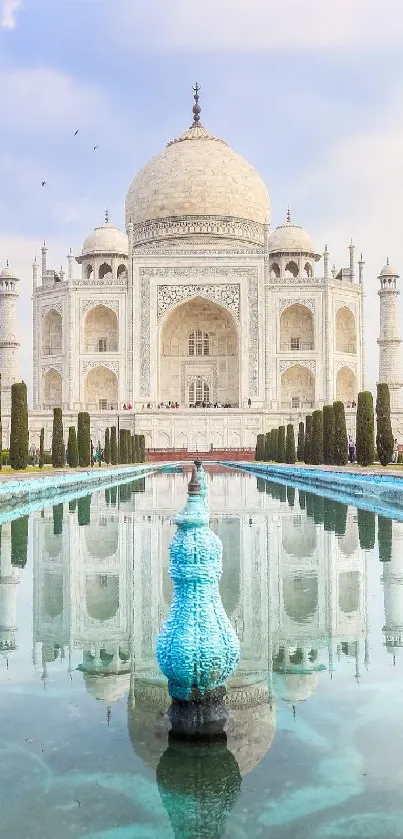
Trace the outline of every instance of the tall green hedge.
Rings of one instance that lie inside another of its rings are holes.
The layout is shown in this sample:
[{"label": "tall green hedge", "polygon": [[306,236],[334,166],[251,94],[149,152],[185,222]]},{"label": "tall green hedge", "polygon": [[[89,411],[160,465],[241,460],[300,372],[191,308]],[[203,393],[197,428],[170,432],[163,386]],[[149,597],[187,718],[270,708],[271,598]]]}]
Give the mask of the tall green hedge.
[{"label": "tall green hedge", "polygon": [[271,460],[277,460],[278,444],[279,428],[275,428],[270,431],[271,437],[270,447],[271,449]]},{"label": "tall green hedge", "polygon": [[87,467],[91,465],[91,449],[90,426],[90,415],[86,412],[78,412],[77,436],[78,450],[79,467]]},{"label": "tall green hedge", "polygon": [[42,427],[40,433],[40,440],[39,461],[39,468],[43,468],[44,462],[44,435],[45,431],[44,427]]},{"label": "tall green hedge", "polygon": [[302,420],[299,424],[298,431],[297,457],[298,462],[303,462],[304,458],[305,434],[305,428],[304,423]]},{"label": "tall green hedge", "polygon": [[378,455],[381,464],[385,466],[391,461],[394,447],[394,440],[391,423],[390,410],[390,394],[388,385],[385,383],[379,383],[377,387],[376,414],[377,420],[377,426],[376,443]]},{"label": "tall green hedge", "polygon": [[90,524],[90,515],[91,501],[92,495],[87,495],[77,499],[78,523],[79,526],[85,526]]},{"label": "tall green hedge", "polygon": [[140,433],[139,438],[139,446],[140,458],[140,462],[144,463],[146,459],[145,444],[145,435]]},{"label": "tall green hedge", "polygon": [[311,463],[311,452],[312,430],[312,415],[307,415],[305,419],[305,433],[304,456],[304,461],[307,465]]},{"label": "tall green hedge", "polygon": [[11,565],[23,568],[25,567],[27,560],[28,532],[28,516],[26,515],[12,521],[11,524]]},{"label": "tall green hedge", "polygon": [[53,506],[52,512],[53,516],[53,534],[56,536],[62,534],[63,524],[63,513],[64,511],[63,506],[63,502]]},{"label": "tall green hedge", "polygon": [[285,462],[291,464],[296,463],[295,439],[294,432],[294,428],[292,424],[288,424],[287,427],[286,435],[285,458]]},{"label": "tall green hedge", "polygon": [[63,432],[63,427],[62,410],[59,406],[53,409],[53,419],[52,442],[51,450],[52,458],[52,466],[55,468],[60,468],[64,466],[66,457],[65,446]]},{"label": "tall green hedge", "polygon": [[104,459],[106,464],[110,464],[111,460],[110,434],[110,430],[109,427],[105,429],[104,446]]},{"label": "tall green hedge", "polygon": [[378,515],[378,538],[379,558],[381,562],[387,562],[391,561],[392,555],[392,519]]},{"label": "tall green hedge", "polygon": [[335,421],[334,424],[334,465],[346,465],[348,462],[348,442],[346,426],[344,403],[340,401],[337,401],[333,403]]},{"label": "tall green hedge", "polygon": [[118,461],[117,437],[116,426],[112,426],[110,436],[110,457],[112,465],[117,465]]},{"label": "tall green hedge", "polygon": [[376,530],[375,514],[371,511],[364,510],[357,508],[357,516],[359,537],[360,547],[364,550],[372,550],[375,545],[375,528]]},{"label": "tall green hedge", "polygon": [[119,434],[119,455],[118,459],[120,464],[126,464],[128,456],[127,447],[127,440],[126,429],[120,429]]},{"label": "tall green hedge", "polygon": [[323,463],[323,417],[322,410],[318,409],[313,412],[312,417],[312,427],[310,461],[311,463],[317,465]]},{"label": "tall green hedge", "polygon": [[265,434],[258,434],[257,437],[255,452],[255,461],[264,461],[265,441]]},{"label": "tall green hedge", "polygon": [[272,441],[271,432],[267,432],[265,435],[265,441],[264,456],[263,458],[264,462],[269,462],[271,459],[271,453]]},{"label": "tall green hedge", "polygon": [[75,426],[70,426],[69,429],[67,449],[67,462],[70,468],[77,468],[79,462],[78,447],[76,430]]},{"label": "tall green hedge", "polygon": [[10,464],[13,469],[18,470],[26,469],[28,461],[28,419],[27,396],[27,390],[25,382],[11,384],[11,421],[10,444]]},{"label": "tall green hedge", "polygon": [[285,426],[280,426],[278,430],[277,456],[276,458],[277,462],[284,463],[285,461]]},{"label": "tall green hedge", "polygon": [[367,466],[373,463],[374,455],[374,421],[373,400],[372,393],[368,391],[363,391],[358,394],[357,405],[356,428],[356,455],[357,463],[363,466]]},{"label": "tall green hedge", "polygon": [[323,463],[329,465],[334,463],[335,426],[335,415],[334,406],[331,404],[323,406]]}]

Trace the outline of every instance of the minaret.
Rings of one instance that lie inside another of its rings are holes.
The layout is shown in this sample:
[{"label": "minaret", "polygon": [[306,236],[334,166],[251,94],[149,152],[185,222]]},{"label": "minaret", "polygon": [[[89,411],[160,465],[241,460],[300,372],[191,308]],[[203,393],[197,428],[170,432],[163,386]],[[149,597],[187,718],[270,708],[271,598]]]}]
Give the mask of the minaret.
[{"label": "minaret", "polygon": [[18,297],[17,288],[18,278],[7,262],[7,267],[0,272],[0,369],[2,377],[1,383],[2,399],[2,414],[8,414],[11,409],[11,385],[19,379],[19,347],[16,304]]},{"label": "minaret", "polygon": [[384,594],[385,625],[382,627],[387,651],[394,658],[403,646],[403,533],[403,522],[392,521],[392,552],[391,561],[382,563],[382,579]]},{"label": "minaret", "polygon": [[390,393],[391,411],[397,411],[402,410],[403,379],[400,360],[401,350],[401,340],[399,335],[398,316],[398,301],[399,291],[396,283],[399,275],[392,265],[389,265],[389,258],[386,265],[379,274],[380,286],[378,293],[380,297],[380,336],[378,340],[379,348],[379,382],[388,384]]},{"label": "minaret", "polygon": [[1,545],[0,568],[0,652],[8,657],[9,652],[17,649],[17,644],[16,640],[17,632],[16,614],[17,606],[17,591],[20,580],[19,571],[12,566],[11,557],[11,525],[9,521],[0,527]]}]

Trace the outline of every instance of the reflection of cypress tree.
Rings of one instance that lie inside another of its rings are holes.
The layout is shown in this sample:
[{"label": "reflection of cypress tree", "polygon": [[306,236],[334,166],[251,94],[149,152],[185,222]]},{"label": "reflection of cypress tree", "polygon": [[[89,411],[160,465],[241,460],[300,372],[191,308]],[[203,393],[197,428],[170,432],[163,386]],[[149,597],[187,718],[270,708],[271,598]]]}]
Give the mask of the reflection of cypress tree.
[{"label": "reflection of cypress tree", "polygon": [[314,520],[315,524],[322,524],[324,520],[324,499],[322,496],[318,496],[314,495]]},{"label": "reflection of cypress tree", "polygon": [[306,496],[306,510],[308,517],[313,518],[314,514],[314,495],[311,493],[307,493]]},{"label": "reflection of cypress tree", "polygon": [[286,486],[282,484],[277,484],[278,490],[278,497],[281,503],[285,503],[287,500],[287,493]]},{"label": "reflection of cypress tree", "polygon": [[364,550],[373,550],[375,543],[375,514],[371,511],[359,509],[357,511],[359,537],[360,547]]},{"label": "reflection of cypress tree", "polygon": [[11,522],[11,562],[13,566],[17,566],[23,568],[25,567],[27,560],[28,530],[28,516],[24,516]]},{"label": "reflection of cypress tree", "polygon": [[265,483],[264,479],[260,478],[257,478],[257,491],[261,493],[264,493],[265,491]]},{"label": "reflection of cypress tree", "polygon": [[291,486],[287,486],[287,497],[288,503],[290,507],[294,507],[295,501],[295,488]]},{"label": "reflection of cypress tree", "polygon": [[130,501],[131,497],[131,487],[130,483],[126,484],[123,484],[119,486],[119,501],[122,502],[126,502]]},{"label": "reflection of cypress tree", "polygon": [[63,522],[63,503],[58,504],[53,506],[53,532],[55,536],[62,534]]},{"label": "reflection of cypress tree", "polygon": [[298,492],[299,503],[300,509],[305,509],[306,503],[306,492],[302,490],[299,489]]},{"label": "reflection of cypress tree", "polygon": [[77,499],[78,511],[78,526],[84,526],[90,524],[90,515],[91,499],[91,495],[87,495]]},{"label": "reflection of cypress tree", "polygon": [[117,487],[115,486],[110,488],[110,502],[112,506],[116,506],[117,500]]},{"label": "reflection of cypress tree", "polygon": [[389,562],[392,557],[392,520],[378,514],[378,536],[379,556],[380,562]]},{"label": "reflection of cypress tree", "polygon": [[145,479],[144,477],[136,479],[133,483],[133,487],[132,491],[135,493],[144,493],[145,491]]},{"label": "reflection of cypress tree", "polygon": [[170,737],[168,747],[161,757],[157,768],[156,777],[161,800],[170,819],[174,835],[178,839],[185,837],[201,839],[219,839],[226,834],[226,822],[241,790],[242,779],[237,761],[227,747],[226,736],[222,735],[218,740],[195,742],[188,742]]},{"label": "reflection of cypress tree", "polygon": [[331,499],[324,497],[324,530],[328,532],[334,531],[334,509],[333,502]]},{"label": "reflection of cypress tree", "polygon": [[77,503],[77,499],[73,499],[69,501],[69,512],[74,513],[76,509]]},{"label": "reflection of cypress tree", "polygon": [[105,502],[108,506],[110,502],[110,491],[108,487],[106,490],[105,488]]},{"label": "reflection of cypress tree", "polygon": [[335,532],[337,536],[343,536],[346,531],[347,515],[348,509],[348,505],[342,503],[337,501],[333,501],[334,509],[334,526]]}]

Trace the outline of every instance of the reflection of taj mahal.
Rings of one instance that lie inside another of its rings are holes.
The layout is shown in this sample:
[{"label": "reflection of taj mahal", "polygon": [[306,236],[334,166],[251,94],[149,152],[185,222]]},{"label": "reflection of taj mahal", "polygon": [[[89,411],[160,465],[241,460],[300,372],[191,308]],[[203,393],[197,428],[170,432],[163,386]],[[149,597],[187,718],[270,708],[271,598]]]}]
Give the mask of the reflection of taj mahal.
[{"label": "reflection of taj mahal", "polygon": [[[215,474],[209,481],[209,501],[212,512],[212,525],[224,545],[222,589],[222,600],[241,642],[241,663],[228,685],[230,715],[228,735],[242,772],[250,771],[268,749],[275,734],[275,700],[295,706],[315,692],[322,669],[332,673],[341,655],[351,659],[356,677],[368,659],[367,635],[365,556],[359,545],[356,517],[349,507],[343,537],[316,524],[290,495],[286,504],[266,493],[256,494],[256,481],[248,476]],[[129,732],[135,748],[144,759],[157,762],[166,741],[163,712],[169,702],[165,683],[155,659],[155,641],[171,601],[171,583],[168,573],[168,546],[174,531],[173,516],[185,503],[187,479],[167,474],[146,482],[145,492],[131,494],[126,488],[93,496],[90,521],[65,506],[63,527],[56,527],[51,509],[33,518],[34,572],[34,661],[44,677],[52,666],[81,670],[88,690],[108,707],[129,693]],[[152,729],[151,745],[141,734],[145,726]]]},{"label": "reflection of taj mahal", "polygon": [[[256,434],[286,421],[296,422],[309,411],[340,398],[349,409],[363,386],[363,259],[356,264],[354,245],[349,246],[348,268],[332,268],[327,248],[319,253],[309,234],[287,214],[282,224],[272,230],[269,193],[259,175],[251,165],[201,125],[197,102],[193,124],[143,167],[132,183],[126,197],[125,233],[107,218],[86,238],[79,256],[68,255],[66,271],[49,268],[45,243],[41,262],[33,265],[33,336],[34,340],[33,407],[29,429],[34,443],[43,424],[49,438],[52,407],[63,406],[67,426],[79,410],[90,411],[94,436],[101,436],[105,427],[115,424],[117,411],[129,406],[124,423],[145,434],[147,447],[197,448],[255,446]],[[380,380],[391,382],[393,410],[401,410],[400,344],[396,319],[397,273],[389,264],[381,272]],[[8,378],[16,374],[16,331],[7,313],[1,351]],[[10,306],[15,298],[15,276],[9,267],[3,271],[5,305]],[[180,405],[168,414],[160,405]]]}]

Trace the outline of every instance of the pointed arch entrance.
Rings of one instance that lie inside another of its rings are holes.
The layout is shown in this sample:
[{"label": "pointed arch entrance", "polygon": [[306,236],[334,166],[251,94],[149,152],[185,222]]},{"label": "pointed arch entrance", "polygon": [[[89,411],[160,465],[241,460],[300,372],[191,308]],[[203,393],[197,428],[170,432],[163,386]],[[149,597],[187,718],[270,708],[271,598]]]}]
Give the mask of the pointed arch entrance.
[{"label": "pointed arch entrance", "polygon": [[162,403],[177,402],[184,407],[212,404],[230,405],[234,407],[239,406],[239,343],[238,328],[232,315],[223,307],[216,303],[201,297],[197,297],[179,304],[167,313],[162,323],[160,331],[159,356],[158,399]]}]

